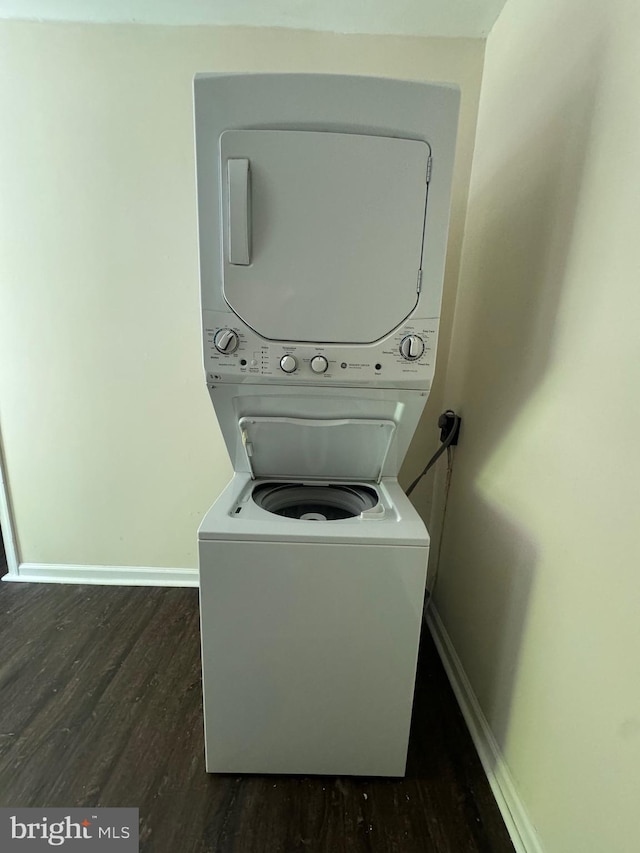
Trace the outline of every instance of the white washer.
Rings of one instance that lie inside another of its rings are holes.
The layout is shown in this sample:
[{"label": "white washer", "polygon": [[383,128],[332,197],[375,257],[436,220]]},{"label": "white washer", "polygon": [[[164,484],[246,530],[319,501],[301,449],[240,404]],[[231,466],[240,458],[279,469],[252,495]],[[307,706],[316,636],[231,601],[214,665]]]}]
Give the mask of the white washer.
[{"label": "white washer", "polygon": [[459,95],[456,87],[326,75],[197,75],[194,84],[204,360],[207,384],[236,474],[205,517],[199,531],[201,617],[206,763],[209,772],[384,775],[404,775],[429,544],[427,529],[397,483],[398,472],[428,395],[434,371]]}]

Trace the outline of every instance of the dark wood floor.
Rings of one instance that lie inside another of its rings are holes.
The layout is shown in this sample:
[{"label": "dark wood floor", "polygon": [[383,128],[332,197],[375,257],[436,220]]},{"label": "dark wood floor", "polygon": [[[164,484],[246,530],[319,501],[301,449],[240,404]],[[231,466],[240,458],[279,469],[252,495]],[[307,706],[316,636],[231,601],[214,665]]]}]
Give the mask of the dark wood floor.
[{"label": "dark wood floor", "polygon": [[0,806],[131,806],[140,808],[141,851],[145,853],[347,853],[386,851],[405,853],[512,853],[513,849],[430,638],[423,641],[407,779],[399,780],[310,777],[210,776],[204,772],[197,597],[197,590],[15,584],[1,583],[0,588]]}]

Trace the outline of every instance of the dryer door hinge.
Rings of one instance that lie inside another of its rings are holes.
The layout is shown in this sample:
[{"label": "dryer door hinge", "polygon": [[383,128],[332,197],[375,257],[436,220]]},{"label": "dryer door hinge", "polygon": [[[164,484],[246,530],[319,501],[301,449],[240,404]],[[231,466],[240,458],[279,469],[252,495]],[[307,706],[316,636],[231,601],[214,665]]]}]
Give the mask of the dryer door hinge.
[{"label": "dryer door hinge", "polygon": [[423,273],[422,269],[418,269],[417,284],[417,292],[419,293],[421,292],[422,280]]},{"label": "dryer door hinge", "polygon": [[429,183],[431,178],[432,170],[432,157],[431,154],[428,158],[427,164],[426,179],[426,183]]}]

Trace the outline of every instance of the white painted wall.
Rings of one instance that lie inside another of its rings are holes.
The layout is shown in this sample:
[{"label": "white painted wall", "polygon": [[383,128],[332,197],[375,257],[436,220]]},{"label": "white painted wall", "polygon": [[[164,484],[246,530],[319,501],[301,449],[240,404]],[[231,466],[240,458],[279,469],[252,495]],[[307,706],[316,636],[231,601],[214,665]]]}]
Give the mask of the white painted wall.
[{"label": "white painted wall", "polygon": [[547,853],[634,853],[638,848],[638,797],[640,793],[640,497],[640,333],[640,97],[640,6],[633,0],[614,0],[606,5],[575,0],[509,0],[488,41],[446,399],[463,412],[463,434],[456,458],[436,603]]},{"label": "white painted wall", "polygon": [[104,23],[118,22],[147,24],[281,27],[347,33],[389,34],[436,37],[486,37],[504,4],[504,0],[396,0],[359,0],[355,2],[340,0],[268,0],[152,0],[19,0],[0,0],[0,18],[51,21],[70,21]]},{"label": "white painted wall", "polygon": [[[2,22],[0,26],[0,116],[0,421],[21,561],[29,563],[194,567],[196,526],[229,477],[230,466],[204,383],[200,352],[191,89],[194,71],[219,70],[348,72],[457,82],[462,88],[462,112],[441,348],[445,365],[472,150],[484,45],[479,41],[357,36],[271,30]],[[441,380],[406,465],[406,478],[412,477],[438,439],[433,423],[441,404]],[[427,484],[416,495],[424,513],[429,512]]]}]

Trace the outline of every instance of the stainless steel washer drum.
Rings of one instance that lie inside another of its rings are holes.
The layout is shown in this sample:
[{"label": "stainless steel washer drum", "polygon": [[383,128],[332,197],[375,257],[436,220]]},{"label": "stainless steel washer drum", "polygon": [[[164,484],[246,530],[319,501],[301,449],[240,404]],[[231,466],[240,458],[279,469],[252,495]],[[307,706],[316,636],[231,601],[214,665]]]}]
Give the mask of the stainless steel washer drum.
[{"label": "stainless steel washer drum", "polygon": [[253,489],[253,499],[256,504],[267,511],[288,518],[311,521],[333,521],[356,517],[375,506],[379,502],[375,490],[364,486],[350,485],[310,485],[291,483],[264,483]]}]

